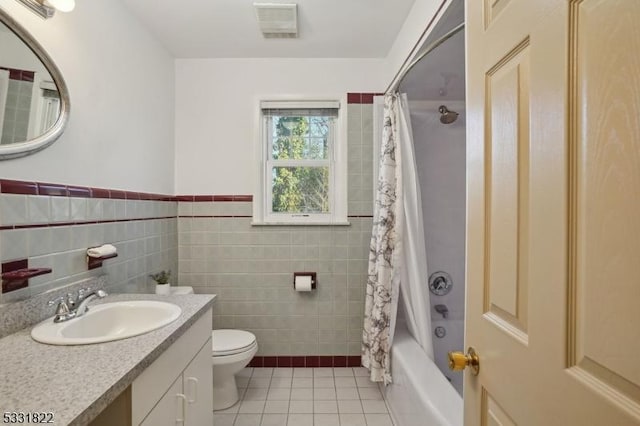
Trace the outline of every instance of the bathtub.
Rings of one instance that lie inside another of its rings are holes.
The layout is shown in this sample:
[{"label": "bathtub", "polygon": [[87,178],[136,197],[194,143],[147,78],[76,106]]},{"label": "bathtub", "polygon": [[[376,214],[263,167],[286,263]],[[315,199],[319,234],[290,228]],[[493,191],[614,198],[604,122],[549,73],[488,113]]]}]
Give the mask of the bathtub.
[{"label": "bathtub", "polygon": [[461,397],[432,360],[427,357],[421,348],[405,328],[399,325],[394,338],[391,363],[393,383],[383,388],[395,426],[463,426],[463,402]]}]

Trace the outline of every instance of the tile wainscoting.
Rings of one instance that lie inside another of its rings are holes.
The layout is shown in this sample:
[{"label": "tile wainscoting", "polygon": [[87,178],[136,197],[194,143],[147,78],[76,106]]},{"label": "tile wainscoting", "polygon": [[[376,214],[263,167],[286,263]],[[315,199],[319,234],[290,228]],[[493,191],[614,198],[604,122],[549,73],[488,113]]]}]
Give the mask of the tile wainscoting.
[{"label": "tile wainscoting", "polygon": [[[90,277],[108,273],[109,288],[119,292],[141,292],[150,291],[152,285],[147,274],[163,269],[177,270],[177,203],[174,197],[165,195],[63,185],[47,183],[0,180],[0,261],[4,264],[17,260],[27,259],[29,267],[44,267],[53,269],[52,273],[30,279],[28,287],[0,295],[2,303],[22,299]],[[86,249],[105,243],[114,244],[118,250],[118,257],[104,262],[104,266],[91,271],[87,270]]]}]

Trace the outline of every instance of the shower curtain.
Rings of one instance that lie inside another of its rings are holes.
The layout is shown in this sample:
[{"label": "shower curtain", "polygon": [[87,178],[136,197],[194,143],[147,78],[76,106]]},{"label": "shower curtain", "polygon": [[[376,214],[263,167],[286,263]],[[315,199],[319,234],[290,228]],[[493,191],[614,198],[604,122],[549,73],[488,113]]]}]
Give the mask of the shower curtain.
[{"label": "shower curtain", "polygon": [[362,352],[362,364],[370,370],[371,381],[388,383],[392,381],[390,369],[390,353],[397,316],[398,304],[401,299],[404,314],[410,332],[429,357],[433,360],[433,350],[430,330],[429,295],[425,284],[428,277],[420,192],[416,168],[410,119],[406,94],[385,94],[382,139],[380,145],[379,169],[370,249],[366,292]]}]

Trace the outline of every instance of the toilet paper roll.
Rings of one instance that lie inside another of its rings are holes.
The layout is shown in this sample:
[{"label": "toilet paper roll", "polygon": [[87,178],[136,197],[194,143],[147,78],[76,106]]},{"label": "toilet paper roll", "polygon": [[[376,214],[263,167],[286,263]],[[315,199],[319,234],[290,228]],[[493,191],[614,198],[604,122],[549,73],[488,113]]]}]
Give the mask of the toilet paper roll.
[{"label": "toilet paper roll", "polygon": [[303,276],[296,276],[295,279],[295,290],[299,292],[308,292],[312,290],[312,277],[307,275]]}]

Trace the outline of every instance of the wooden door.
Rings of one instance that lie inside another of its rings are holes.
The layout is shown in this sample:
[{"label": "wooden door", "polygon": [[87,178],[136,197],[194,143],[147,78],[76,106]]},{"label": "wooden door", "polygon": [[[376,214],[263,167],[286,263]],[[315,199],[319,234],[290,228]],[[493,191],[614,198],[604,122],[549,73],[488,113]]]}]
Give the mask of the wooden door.
[{"label": "wooden door", "polygon": [[480,372],[477,377],[465,371],[465,425],[640,425],[640,0],[467,0],[467,218],[467,281],[466,346],[473,346],[480,355]]}]

